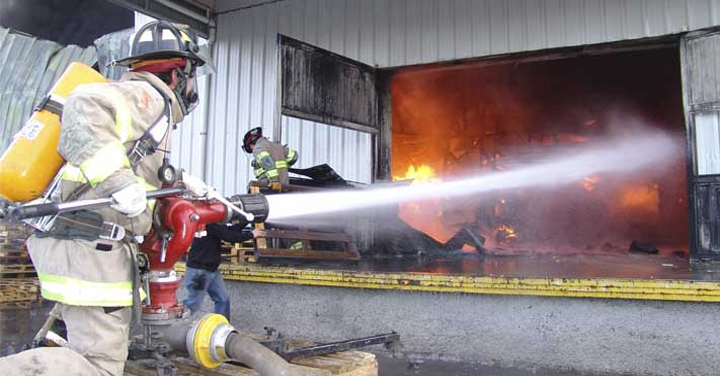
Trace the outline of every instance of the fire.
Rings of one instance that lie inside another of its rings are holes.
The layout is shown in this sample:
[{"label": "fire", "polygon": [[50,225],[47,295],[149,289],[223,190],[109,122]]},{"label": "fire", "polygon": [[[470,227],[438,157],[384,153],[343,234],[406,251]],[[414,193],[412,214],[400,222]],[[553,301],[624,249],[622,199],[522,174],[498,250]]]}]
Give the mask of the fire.
[{"label": "fire", "polygon": [[595,176],[587,176],[589,177],[584,177],[582,182],[583,188],[589,192],[593,191],[596,187],[595,187],[599,182],[600,181],[599,177]]},{"label": "fire", "polygon": [[558,140],[562,143],[585,143],[589,140],[588,139],[587,137],[574,134],[561,134],[557,136]]},{"label": "fire", "polygon": [[[677,107],[663,104],[677,100],[658,86],[649,91],[644,87],[655,83],[646,66],[630,73],[626,70],[621,74],[608,69],[610,60],[624,61],[619,54],[583,63],[583,69],[592,69],[593,74],[567,75],[565,64],[524,64],[522,68],[501,64],[481,68],[470,65],[451,70],[423,69],[398,70],[390,82],[392,105],[391,169],[393,180],[414,179],[413,186],[423,183],[422,188],[434,179],[451,180],[520,169],[566,153],[570,155],[592,150],[607,138],[616,136],[616,126],[631,128],[633,123],[644,124],[650,130],[681,136],[685,134]],[[408,225],[443,243],[464,227],[472,228],[487,241],[482,247],[492,252],[501,247],[503,252],[603,252],[607,249],[627,249],[632,240],[653,242],[664,250],[687,249],[689,242],[688,195],[684,144],[680,143],[676,158],[661,169],[644,170],[626,174],[597,173],[589,170],[576,176],[571,184],[488,191],[469,197],[441,196],[437,199],[402,203],[397,213]],[[541,87],[549,82],[565,90],[553,90],[552,96]],[[626,88],[619,95],[614,88]]]},{"label": "fire", "polygon": [[476,252],[477,250],[475,247],[465,244],[461,247],[461,251],[465,253],[467,253]]},{"label": "fire", "polygon": [[658,186],[655,184],[649,184],[645,185],[633,186],[626,189],[622,194],[620,198],[620,205],[627,210],[644,212],[649,214],[658,215],[660,211],[660,194]]},{"label": "fire", "polygon": [[[443,242],[450,238],[453,234],[452,230],[446,227],[442,219],[443,213],[442,207],[440,199],[428,199],[428,200],[400,203],[398,209],[399,213],[399,217],[412,227],[427,234],[437,240]],[[428,165],[423,164],[416,168],[413,164],[408,168],[404,175],[394,175],[392,180],[412,180],[412,186],[423,184],[434,183],[441,181],[436,176],[435,170]]]},{"label": "fire", "polygon": [[404,180],[413,180],[413,185],[418,184],[422,184],[427,182],[434,183],[440,180],[436,178],[436,174],[433,168],[427,165],[423,164],[416,169],[414,165],[411,165],[406,172],[404,176],[393,176],[393,181]]},{"label": "fire", "polygon": [[500,225],[496,230],[495,236],[496,240],[499,244],[503,244],[508,242],[513,239],[517,239],[518,235],[514,228],[508,225]]}]

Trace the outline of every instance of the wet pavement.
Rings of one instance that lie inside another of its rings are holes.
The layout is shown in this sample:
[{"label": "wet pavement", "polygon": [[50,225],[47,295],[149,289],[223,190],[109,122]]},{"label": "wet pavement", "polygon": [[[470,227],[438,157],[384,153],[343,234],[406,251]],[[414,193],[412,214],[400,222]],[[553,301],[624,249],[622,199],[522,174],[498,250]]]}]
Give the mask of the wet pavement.
[{"label": "wet pavement", "polygon": [[0,356],[4,356],[16,353],[23,350],[24,347],[30,345],[34,336],[46,320],[48,312],[52,309],[53,303],[48,301],[36,304],[30,308],[26,308],[14,306],[0,308]]},{"label": "wet pavement", "polygon": [[295,266],[314,269],[413,273],[474,276],[506,277],[565,278],[665,279],[669,280],[720,281],[720,261],[690,261],[687,256],[669,254],[615,253],[599,254],[567,253],[561,254],[515,253],[479,255],[475,253],[457,251],[431,254],[389,256],[379,256],[354,262],[278,259],[261,259],[261,264],[271,266]]}]

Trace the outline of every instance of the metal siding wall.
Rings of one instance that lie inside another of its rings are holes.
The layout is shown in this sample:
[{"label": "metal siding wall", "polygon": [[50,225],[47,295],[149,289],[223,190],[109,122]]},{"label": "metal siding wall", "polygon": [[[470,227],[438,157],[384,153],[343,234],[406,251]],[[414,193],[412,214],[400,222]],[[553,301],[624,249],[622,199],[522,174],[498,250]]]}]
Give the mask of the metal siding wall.
[{"label": "metal siding wall", "polygon": [[[248,159],[238,148],[239,140],[247,129],[260,125],[271,129],[276,113],[277,74],[275,40],[278,32],[371,65],[386,67],[576,45],[590,44],[671,34],[717,25],[720,21],[720,0],[507,0],[286,0],[222,14],[218,18],[218,36],[215,48],[218,70],[212,86],[210,124],[210,145],[207,165],[208,179],[226,194],[243,190],[251,172]],[[352,131],[283,116],[282,120],[282,141],[300,150],[300,167],[306,167],[327,161],[347,179],[370,181],[370,156],[363,153],[371,148],[369,136]],[[261,2],[218,1],[217,8],[219,12]]]},{"label": "metal siding wall", "polygon": [[687,45],[686,63],[687,67],[687,90],[689,104],[692,106],[709,103],[720,102],[720,62],[718,62],[717,56],[720,51],[720,36],[716,34],[709,36],[705,36],[688,40]]},{"label": "metal siding wall", "polygon": [[0,27],[0,155],[11,144],[13,137],[24,125],[31,115],[33,110],[48,93],[52,87],[72,62],[80,62],[91,66],[98,60],[95,47],[82,48],[74,45],[63,46],[54,42],[40,39]]}]

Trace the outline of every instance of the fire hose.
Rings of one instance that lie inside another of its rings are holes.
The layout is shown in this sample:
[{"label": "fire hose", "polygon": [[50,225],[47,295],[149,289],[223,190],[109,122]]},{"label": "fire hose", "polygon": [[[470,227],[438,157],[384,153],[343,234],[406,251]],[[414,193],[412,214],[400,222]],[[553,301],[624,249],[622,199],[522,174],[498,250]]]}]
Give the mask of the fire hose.
[{"label": "fire hose", "polygon": [[179,350],[186,350],[189,356],[202,366],[208,368],[214,368],[224,363],[232,360],[245,364],[262,375],[273,376],[283,376],[295,374],[290,364],[276,353],[256,341],[237,331],[228,322],[224,316],[216,314],[208,314],[194,321],[184,320],[159,330],[160,337],[173,348]]},{"label": "fire hose", "polygon": [[[235,330],[223,315],[209,314],[194,322],[172,318],[184,315],[185,307],[178,305],[174,295],[179,281],[165,281],[166,277],[156,281],[150,281],[149,290],[152,303],[143,306],[143,316],[148,316],[148,323],[164,334],[174,348],[186,348],[190,357],[205,368],[214,368],[229,360],[239,361],[258,371],[262,375],[273,376],[293,375],[292,368],[287,362],[271,350]],[[147,199],[160,199],[157,210],[162,220],[154,225],[154,231],[147,235],[141,250],[149,256],[150,274],[172,269],[175,262],[188,249],[193,236],[201,224],[234,220],[261,221],[267,216],[268,210],[267,202],[262,195],[239,195],[226,199],[211,188],[190,184],[147,192]],[[73,201],[61,203],[49,202],[6,207],[7,216],[15,220],[52,216],[68,212],[96,209],[109,206],[116,202],[112,197]],[[159,228],[173,233],[169,241],[165,237],[158,248],[156,242]],[[167,316],[174,310],[178,312],[176,316]]]}]

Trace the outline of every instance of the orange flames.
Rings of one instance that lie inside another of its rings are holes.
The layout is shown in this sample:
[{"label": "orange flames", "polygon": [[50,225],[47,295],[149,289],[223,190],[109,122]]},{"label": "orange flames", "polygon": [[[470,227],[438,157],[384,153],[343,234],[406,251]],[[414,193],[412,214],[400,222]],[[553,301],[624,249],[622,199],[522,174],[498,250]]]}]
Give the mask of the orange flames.
[{"label": "orange flames", "polygon": [[508,225],[500,225],[496,230],[495,236],[496,240],[499,244],[504,244],[509,242],[513,239],[517,239],[518,235],[514,228]]},{"label": "orange flames", "polygon": [[629,187],[625,189],[620,198],[620,206],[626,211],[640,212],[652,215],[659,215],[660,211],[660,194],[658,184],[646,184],[644,185],[638,185]]},{"label": "orange flames", "polygon": [[[412,227],[427,234],[440,242],[444,242],[454,234],[454,230],[446,227],[445,223],[442,219],[443,211],[441,199],[432,199],[403,203],[399,204],[399,217]],[[400,176],[393,176],[393,181],[404,180],[413,180],[412,186],[435,183],[441,181],[436,176],[435,170],[428,165],[423,164],[416,168],[413,164],[408,168],[404,175]]]},{"label": "orange flames", "polygon": [[582,136],[581,135],[565,133],[566,134],[561,134],[557,136],[558,140],[562,143],[585,143],[588,141],[588,137]]},{"label": "orange flames", "polygon": [[434,169],[428,165],[422,164],[416,169],[414,165],[411,165],[406,172],[404,176],[393,176],[393,181],[404,180],[413,180],[412,185],[419,184],[423,184],[428,182],[432,183],[440,181],[436,176]]},{"label": "orange flames", "polygon": [[[684,131],[678,106],[663,105],[677,100],[674,95],[658,90],[647,91],[646,86],[658,80],[638,78],[634,85],[625,84],[639,76],[607,69],[605,60],[592,66],[596,74],[568,75],[565,67],[550,68],[555,64],[525,64],[521,67],[503,64],[482,68],[472,65],[451,70],[431,69],[400,71],[393,75],[391,82],[392,109],[391,168],[393,180],[412,180],[413,186],[439,181],[517,169],[563,152],[582,152],[608,136],[615,137],[614,124],[644,123],[646,119],[655,119],[646,126],[680,134]],[[669,249],[686,249],[688,242],[687,188],[684,152],[678,152],[675,161],[660,170],[639,171],[625,176],[587,172],[572,183],[550,187],[532,186],[450,199],[446,197],[405,203],[398,206],[400,218],[410,226],[444,243],[462,228],[471,228],[486,239],[485,248],[491,251],[498,245],[505,251],[544,251],[551,252],[602,250],[606,244],[625,249],[634,240],[653,241]],[[611,111],[606,104],[627,101],[629,111]],[[550,81],[555,86],[561,84],[570,90],[553,90],[553,96],[546,89]],[[624,87],[623,93],[616,93],[613,87]],[[606,80],[613,85],[596,85]],[[604,97],[613,101],[603,103]]]}]

